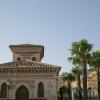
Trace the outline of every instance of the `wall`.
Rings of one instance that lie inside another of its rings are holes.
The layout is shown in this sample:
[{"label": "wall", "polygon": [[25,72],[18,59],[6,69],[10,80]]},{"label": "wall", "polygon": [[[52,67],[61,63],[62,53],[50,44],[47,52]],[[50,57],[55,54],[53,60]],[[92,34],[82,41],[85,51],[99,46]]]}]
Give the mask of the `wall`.
[{"label": "wall", "polygon": [[0,75],[0,87],[2,83],[7,81],[9,78],[10,82],[9,94],[9,98],[11,99],[15,99],[16,91],[18,88],[19,87],[22,85],[23,85],[27,87],[29,91],[29,98],[37,98],[38,83],[41,82],[44,84],[44,97],[47,98],[49,99],[47,100],[57,100],[57,77],[55,73],[40,73],[36,74],[30,74],[32,75],[28,74],[20,74],[22,75],[18,74],[15,74],[11,75],[13,74],[5,75]]}]

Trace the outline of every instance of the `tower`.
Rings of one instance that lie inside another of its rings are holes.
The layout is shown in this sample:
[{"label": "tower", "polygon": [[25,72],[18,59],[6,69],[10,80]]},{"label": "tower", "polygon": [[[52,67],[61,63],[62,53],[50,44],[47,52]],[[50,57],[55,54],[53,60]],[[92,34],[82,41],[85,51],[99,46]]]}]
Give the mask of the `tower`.
[{"label": "tower", "polygon": [[41,62],[41,61],[44,56],[44,46],[40,45],[26,44],[22,44],[20,45],[10,45],[9,47],[11,50],[13,54],[13,61],[27,60]]}]

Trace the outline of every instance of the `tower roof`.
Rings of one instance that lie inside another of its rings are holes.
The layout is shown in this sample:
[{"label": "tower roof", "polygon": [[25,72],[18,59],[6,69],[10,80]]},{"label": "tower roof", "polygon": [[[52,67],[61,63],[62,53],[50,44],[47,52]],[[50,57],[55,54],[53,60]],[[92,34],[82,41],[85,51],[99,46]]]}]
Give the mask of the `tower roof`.
[{"label": "tower roof", "polygon": [[9,45],[9,47],[24,47],[28,46],[33,47],[45,47],[43,45],[31,44],[19,44],[17,45]]}]

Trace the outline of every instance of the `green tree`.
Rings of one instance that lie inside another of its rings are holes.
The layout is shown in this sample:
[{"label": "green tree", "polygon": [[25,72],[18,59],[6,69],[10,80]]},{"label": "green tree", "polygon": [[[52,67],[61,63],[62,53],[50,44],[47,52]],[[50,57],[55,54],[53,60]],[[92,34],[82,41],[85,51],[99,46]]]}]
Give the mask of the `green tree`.
[{"label": "green tree", "polygon": [[88,41],[84,39],[83,39],[78,42],[73,42],[72,44],[72,48],[70,49],[71,53],[71,58],[73,61],[73,63],[76,63],[80,65],[82,70],[83,78],[83,99],[86,100],[88,99],[87,88],[87,66],[88,60],[90,57],[90,53],[93,46],[92,44],[88,43]]},{"label": "green tree", "polygon": [[91,59],[89,60],[90,62],[90,66],[91,66],[96,70],[97,74],[98,88],[98,94],[99,100],[100,100],[100,51],[96,51],[91,54]]},{"label": "green tree", "polygon": [[79,94],[78,92],[79,96],[79,100],[83,99],[82,98],[81,92],[82,88],[81,88],[80,75],[82,75],[82,70],[80,68],[79,62],[79,58],[75,56],[72,55],[72,56],[67,59],[76,67],[73,67],[72,72],[75,76],[77,82],[78,90]]},{"label": "green tree", "polygon": [[73,99],[72,98],[71,91],[71,82],[75,80],[74,75],[72,73],[68,73],[66,72],[62,74],[63,78],[63,81],[66,82],[67,82],[68,90],[69,100]]},{"label": "green tree", "polygon": [[82,72],[79,67],[80,66],[76,66],[72,68],[72,72],[74,75],[77,82],[78,89],[79,99],[80,100],[82,100],[81,87],[81,82],[80,77],[82,73]]},{"label": "green tree", "polygon": [[65,99],[64,98],[64,93],[66,93],[67,89],[65,86],[61,86],[59,89],[60,97],[61,95],[61,100]]}]

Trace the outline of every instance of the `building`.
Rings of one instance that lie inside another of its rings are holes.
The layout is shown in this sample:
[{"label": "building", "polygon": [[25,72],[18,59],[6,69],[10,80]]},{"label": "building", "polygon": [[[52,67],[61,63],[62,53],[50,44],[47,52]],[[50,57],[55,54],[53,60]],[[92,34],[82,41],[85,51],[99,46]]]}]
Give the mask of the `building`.
[{"label": "building", "polygon": [[63,81],[63,77],[64,76],[60,75],[58,77],[58,91],[60,87],[61,89],[62,86],[66,86],[66,82]]},{"label": "building", "polygon": [[0,64],[0,98],[5,98],[15,100],[26,100],[30,99],[37,100],[35,99],[44,100],[57,100],[57,95],[58,79],[58,75],[61,68],[60,67],[56,65],[46,64],[41,62],[41,61],[44,56],[44,46],[38,45],[27,44],[23,44],[21,45],[11,45],[9,46],[13,54],[13,60],[12,62],[8,62],[6,63]]},{"label": "building", "polygon": [[88,73],[87,80],[88,84],[87,82],[89,88],[90,86],[91,88],[97,90],[97,75],[96,71],[92,71]]}]

